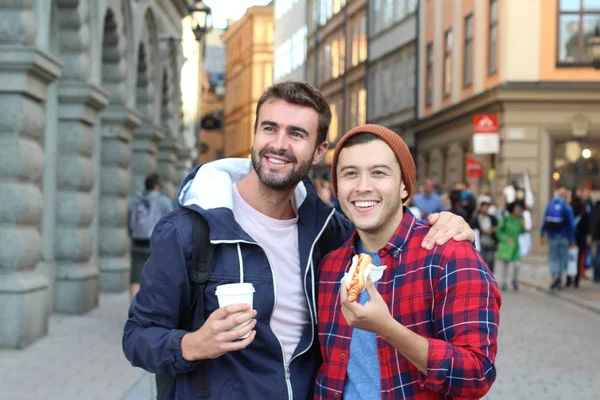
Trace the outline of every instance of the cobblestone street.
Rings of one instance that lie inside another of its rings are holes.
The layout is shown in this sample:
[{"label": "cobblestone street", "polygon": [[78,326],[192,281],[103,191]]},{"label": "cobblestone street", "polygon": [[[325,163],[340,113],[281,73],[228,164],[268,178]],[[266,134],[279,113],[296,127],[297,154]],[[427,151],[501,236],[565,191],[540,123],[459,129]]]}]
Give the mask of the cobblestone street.
[{"label": "cobblestone street", "polygon": [[501,312],[499,352],[497,363],[498,377],[486,400],[593,400],[600,399],[600,382],[598,368],[600,361],[600,315],[570,304],[554,296],[531,289],[524,288],[519,292],[504,292]]}]

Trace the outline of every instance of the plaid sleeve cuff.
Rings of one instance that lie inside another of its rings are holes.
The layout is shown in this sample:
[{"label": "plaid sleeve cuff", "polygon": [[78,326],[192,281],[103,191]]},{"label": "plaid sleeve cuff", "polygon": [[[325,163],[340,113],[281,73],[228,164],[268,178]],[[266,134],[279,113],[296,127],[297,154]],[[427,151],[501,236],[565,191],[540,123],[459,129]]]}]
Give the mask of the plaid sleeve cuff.
[{"label": "plaid sleeve cuff", "polygon": [[422,387],[432,391],[439,392],[443,389],[448,376],[451,375],[453,364],[453,360],[454,350],[452,345],[445,341],[436,339],[428,338],[429,344],[429,348],[427,366],[427,374],[421,382]]}]

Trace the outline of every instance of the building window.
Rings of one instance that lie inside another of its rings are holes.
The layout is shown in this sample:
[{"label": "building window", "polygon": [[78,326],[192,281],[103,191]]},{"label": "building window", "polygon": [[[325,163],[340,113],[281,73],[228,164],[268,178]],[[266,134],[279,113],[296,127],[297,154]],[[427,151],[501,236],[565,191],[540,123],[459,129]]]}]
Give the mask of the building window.
[{"label": "building window", "polygon": [[600,0],[560,0],[559,4],[558,51],[558,58],[557,62],[560,64],[589,64],[587,52],[587,41],[593,36],[595,27],[600,24]]},{"label": "building window", "polygon": [[335,102],[331,102],[330,107],[332,115],[328,135],[328,141],[333,144],[337,140],[339,132],[339,117],[337,108],[337,104]]},{"label": "building window", "polygon": [[366,60],[367,56],[367,43],[366,20],[366,15],[362,15],[358,18],[354,19],[350,25],[352,42],[351,45],[351,65],[348,66],[349,68],[357,66],[360,63]]},{"label": "building window", "polygon": [[443,92],[445,97],[450,95],[452,90],[452,56],[453,38],[453,34],[451,28],[445,32],[444,39],[444,62],[443,66],[444,70],[443,79]]},{"label": "building window", "polygon": [[426,50],[426,94],[425,92],[426,105],[429,106],[432,104],[433,92],[433,42],[428,42]]},{"label": "building window", "polygon": [[362,125],[366,123],[367,105],[367,92],[365,88],[361,88],[358,93],[358,119],[357,123],[358,125]]},{"label": "building window", "polygon": [[490,0],[489,7],[489,18],[488,41],[488,75],[494,74],[497,70],[498,37],[498,0]]},{"label": "building window", "polygon": [[464,35],[464,48],[463,71],[463,79],[465,87],[472,85],[473,59],[473,14],[471,13],[465,17]]}]

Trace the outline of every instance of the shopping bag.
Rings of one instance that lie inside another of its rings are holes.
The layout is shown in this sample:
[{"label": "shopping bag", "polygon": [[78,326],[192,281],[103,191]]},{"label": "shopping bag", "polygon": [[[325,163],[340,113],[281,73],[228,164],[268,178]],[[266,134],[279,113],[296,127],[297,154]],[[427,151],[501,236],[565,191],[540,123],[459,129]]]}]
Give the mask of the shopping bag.
[{"label": "shopping bag", "polygon": [[585,264],[585,268],[588,269],[588,268],[592,268],[594,263],[594,260],[591,249],[589,247],[586,252]]},{"label": "shopping bag", "polygon": [[572,277],[573,277],[577,276],[578,258],[578,251],[579,251],[577,247],[570,247],[569,250],[568,262],[567,267],[567,276]]},{"label": "shopping bag", "polygon": [[523,257],[527,256],[531,252],[532,244],[531,236],[529,232],[526,232],[519,235],[519,249],[521,257]]}]

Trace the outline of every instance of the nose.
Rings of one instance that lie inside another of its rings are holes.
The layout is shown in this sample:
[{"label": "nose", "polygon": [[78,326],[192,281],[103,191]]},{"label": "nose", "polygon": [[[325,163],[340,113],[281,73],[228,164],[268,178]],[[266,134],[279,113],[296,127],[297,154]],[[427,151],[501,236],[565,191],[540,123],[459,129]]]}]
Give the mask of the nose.
[{"label": "nose", "polygon": [[361,193],[370,192],[372,189],[371,181],[368,173],[361,173],[359,177],[355,190],[357,193]]},{"label": "nose", "polygon": [[284,129],[280,129],[274,139],[273,146],[277,151],[282,150],[287,150],[289,147],[288,136]]}]

